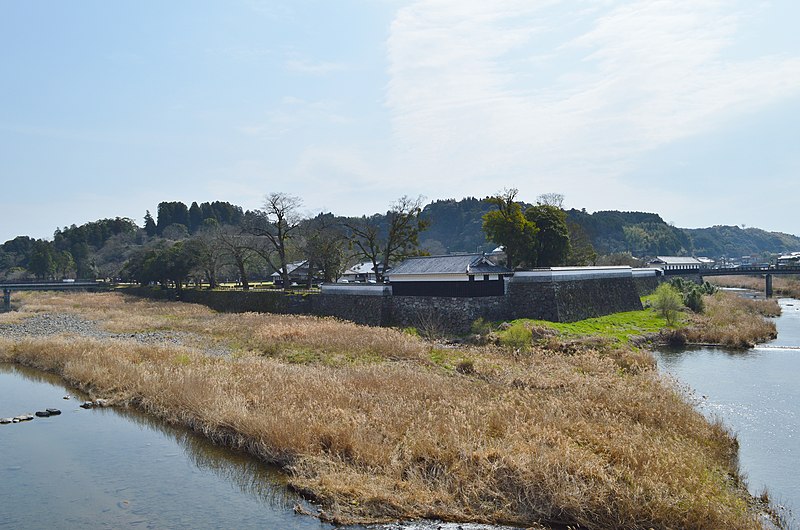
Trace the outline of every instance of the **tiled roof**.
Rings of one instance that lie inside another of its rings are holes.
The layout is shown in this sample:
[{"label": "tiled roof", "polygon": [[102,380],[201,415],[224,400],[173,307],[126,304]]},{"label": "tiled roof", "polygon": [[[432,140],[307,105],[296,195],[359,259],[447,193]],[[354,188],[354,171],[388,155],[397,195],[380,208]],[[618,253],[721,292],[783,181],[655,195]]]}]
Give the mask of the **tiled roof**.
[{"label": "tiled roof", "polygon": [[493,264],[487,260],[483,254],[458,254],[460,255],[429,256],[409,258],[392,269],[387,275],[392,276],[400,275],[449,274],[506,274],[512,272],[507,268]]}]

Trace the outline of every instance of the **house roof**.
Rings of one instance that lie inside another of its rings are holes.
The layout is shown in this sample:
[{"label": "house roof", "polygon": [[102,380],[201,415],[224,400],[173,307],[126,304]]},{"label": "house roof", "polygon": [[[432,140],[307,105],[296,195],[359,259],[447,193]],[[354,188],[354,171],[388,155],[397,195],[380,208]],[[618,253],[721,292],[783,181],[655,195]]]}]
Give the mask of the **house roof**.
[{"label": "house roof", "polygon": [[[370,261],[366,261],[354,265],[344,272],[344,275],[375,274],[373,263]],[[382,269],[382,265],[378,263],[378,270]]]},{"label": "house roof", "polygon": [[[297,262],[287,263],[287,274],[291,274],[307,265],[307,260]],[[280,277],[281,275],[280,271],[276,271],[270,276],[276,277]]]},{"label": "house roof", "polygon": [[670,265],[698,265],[701,263],[698,259],[691,257],[667,256],[657,256],[655,260],[651,261],[651,263],[660,263]]},{"label": "house roof", "polygon": [[513,272],[504,267],[493,264],[482,254],[459,254],[455,255],[435,256],[426,256],[409,258],[392,269],[386,276],[438,274],[507,274]]}]

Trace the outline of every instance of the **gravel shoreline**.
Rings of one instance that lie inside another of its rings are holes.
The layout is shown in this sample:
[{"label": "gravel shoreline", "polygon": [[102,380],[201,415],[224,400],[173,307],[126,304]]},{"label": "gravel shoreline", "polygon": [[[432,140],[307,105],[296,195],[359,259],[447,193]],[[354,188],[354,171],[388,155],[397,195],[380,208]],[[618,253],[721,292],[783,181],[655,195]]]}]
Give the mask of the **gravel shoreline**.
[{"label": "gravel shoreline", "polygon": [[79,337],[100,340],[113,340],[134,342],[138,344],[157,345],[174,345],[200,349],[205,354],[211,356],[225,356],[231,354],[231,349],[217,344],[209,344],[207,339],[199,335],[187,332],[169,331],[153,331],[130,333],[114,333],[101,329],[96,321],[87,320],[76,315],[68,313],[40,313],[16,323],[0,324],[0,338],[6,338],[16,340],[31,338],[40,338],[61,335],[75,335]]}]

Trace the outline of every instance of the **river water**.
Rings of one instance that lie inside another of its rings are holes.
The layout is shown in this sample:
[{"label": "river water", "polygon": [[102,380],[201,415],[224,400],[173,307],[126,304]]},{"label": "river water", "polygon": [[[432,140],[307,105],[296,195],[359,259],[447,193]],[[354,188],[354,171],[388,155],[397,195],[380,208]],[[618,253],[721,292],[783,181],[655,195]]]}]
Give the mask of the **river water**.
[{"label": "river water", "polygon": [[82,397],[62,398],[72,392],[55,377],[21,367],[0,363],[0,418],[52,408],[63,410],[61,415],[15,424],[0,425],[0,528],[274,528],[327,529],[332,527],[311,517],[295,515],[292,508],[299,500],[288,493],[282,476],[275,470],[250,457],[215,446],[203,438],[184,429],[170,427],[133,411],[109,408],[85,410],[79,407]]},{"label": "river water", "polygon": [[720,418],[736,435],[740,445],[740,468],[745,474],[750,491],[758,495],[766,488],[773,503],[784,506],[789,512],[787,518],[796,520],[800,507],[800,300],[781,299],[782,315],[776,319],[778,339],[749,350],[728,350],[720,348],[702,348],[677,351],[664,350],[657,352],[657,359],[660,367],[690,389],[700,411],[709,417]]}]

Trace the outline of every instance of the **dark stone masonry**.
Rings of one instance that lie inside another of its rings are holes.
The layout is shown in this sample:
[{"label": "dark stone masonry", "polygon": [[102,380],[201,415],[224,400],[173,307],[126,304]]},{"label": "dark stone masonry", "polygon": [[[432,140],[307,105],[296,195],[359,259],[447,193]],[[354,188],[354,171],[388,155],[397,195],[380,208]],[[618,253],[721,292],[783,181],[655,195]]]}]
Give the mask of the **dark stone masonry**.
[{"label": "dark stone masonry", "polygon": [[413,327],[424,330],[463,334],[469,332],[472,323],[479,318],[496,321],[526,318],[563,322],[570,322],[620,312],[642,309],[640,296],[652,291],[658,283],[656,273],[637,272],[636,279],[628,267],[586,267],[582,268],[558,268],[521,272],[505,280],[505,295],[480,297],[393,296],[391,285],[339,284],[323,285],[321,294],[286,294],[281,291],[212,291],[184,290],[178,295],[173,291],[163,291],[144,288],[131,288],[124,291],[134,295],[165,299],[179,299],[186,302],[202,304],[222,312],[256,312],[329,316],[373,326]]}]

